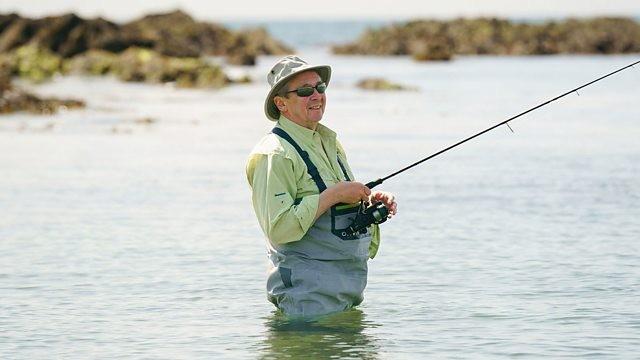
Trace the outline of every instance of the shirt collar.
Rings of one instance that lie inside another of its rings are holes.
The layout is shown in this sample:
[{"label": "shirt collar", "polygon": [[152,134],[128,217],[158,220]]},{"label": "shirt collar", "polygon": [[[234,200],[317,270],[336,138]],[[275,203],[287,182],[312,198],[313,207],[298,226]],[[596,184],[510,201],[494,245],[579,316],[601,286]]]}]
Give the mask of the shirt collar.
[{"label": "shirt collar", "polygon": [[332,130],[319,123],[315,131],[299,125],[282,115],[281,114],[277,125],[287,132],[291,136],[296,139],[302,142],[312,142],[313,140],[314,133],[318,133],[322,138],[329,139],[336,139],[336,133]]}]

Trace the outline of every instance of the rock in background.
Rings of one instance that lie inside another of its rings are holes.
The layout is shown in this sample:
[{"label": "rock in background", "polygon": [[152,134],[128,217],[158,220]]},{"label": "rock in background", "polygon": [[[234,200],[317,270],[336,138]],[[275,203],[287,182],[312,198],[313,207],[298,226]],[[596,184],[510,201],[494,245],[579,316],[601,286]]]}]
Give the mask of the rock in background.
[{"label": "rock in background", "polygon": [[85,106],[84,102],[71,99],[43,98],[38,97],[32,94],[13,86],[9,75],[0,69],[0,115],[20,111],[25,111],[38,114],[52,114],[61,109],[81,108]]},{"label": "rock in background", "polygon": [[285,54],[293,51],[269,36],[264,29],[257,29],[235,32],[216,24],[196,21],[183,11],[175,11],[170,13],[149,15],[125,24],[120,25],[101,18],[93,19],[83,19],[74,14],[69,14],[36,19],[24,18],[16,14],[0,15],[0,53],[7,53],[25,45],[29,45],[48,50],[64,58],[68,58],[93,50],[101,50],[118,53],[132,47],[151,49],[161,55],[173,57],[226,56],[233,62],[239,61],[244,64],[255,63],[255,55]]},{"label": "rock in background", "polygon": [[84,19],[74,14],[67,14],[36,19],[24,18],[16,14],[0,15],[0,114],[21,111],[51,115],[59,109],[84,107],[84,102],[76,100],[43,99],[13,86],[11,77],[17,77],[35,82],[41,82],[59,74],[112,75],[124,81],[156,83],[173,83],[179,87],[220,88],[231,82],[220,66],[207,62],[203,56],[226,56],[232,64],[255,65],[255,57],[264,54],[283,54],[293,51],[270,37],[264,29],[255,29],[237,32],[231,31],[219,25],[196,21],[184,12],[176,11],[166,14],[149,15],[128,23],[120,25],[101,18],[93,19]]},{"label": "rock in background", "polygon": [[333,47],[333,52],[339,54],[392,55],[410,55],[417,60],[446,60],[455,55],[476,55],[480,54],[513,55],[580,54],[599,54],[632,53],[640,52],[640,23],[628,18],[569,19],[564,21],[552,21],[539,24],[517,23],[495,18],[459,19],[449,21],[421,20],[395,24],[388,27],[367,30],[356,42]]}]

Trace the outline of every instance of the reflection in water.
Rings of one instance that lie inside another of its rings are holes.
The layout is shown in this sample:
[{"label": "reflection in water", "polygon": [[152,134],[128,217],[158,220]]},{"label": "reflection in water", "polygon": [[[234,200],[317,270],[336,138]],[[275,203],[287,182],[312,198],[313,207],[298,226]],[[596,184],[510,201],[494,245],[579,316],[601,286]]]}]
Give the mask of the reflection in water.
[{"label": "reflection in water", "polygon": [[277,311],[265,322],[267,331],[263,353],[260,358],[264,360],[289,358],[336,359],[377,359],[378,346],[375,342],[375,338],[362,332],[367,329],[379,326],[365,320],[364,313],[356,308],[351,310],[310,320],[299,320],[287,319],[281,312]]}]

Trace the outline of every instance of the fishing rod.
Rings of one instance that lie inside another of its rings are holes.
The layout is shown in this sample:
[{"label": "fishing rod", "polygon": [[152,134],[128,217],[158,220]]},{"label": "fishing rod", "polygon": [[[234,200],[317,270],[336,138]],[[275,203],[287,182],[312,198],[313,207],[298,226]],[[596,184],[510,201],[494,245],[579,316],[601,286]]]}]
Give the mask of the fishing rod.
[{"label": "fishing rod", "polygon": [[412,168],[422,163],[435,157],[456,147],[483,134],[503,125],[507,125],[512,132],[514,131],[512,130],[508,123],[522,116],[575,92],[577,95],[579,90],[595,83],[608,77],[640,63],[640,60],[598,78],[585,84],[564,93],[556,97],[529,109],[508,119],[494,125],[467,138],[460,141],[426,157],[410,165],[387,176],[368,183],[365,185],[370,189],[372,189],[386,180]]},{"label": "fishing rod", "polygon": [[[509,122],[558,100],[574,92],[579,95],[578,91],[597,82],[640,63],[640,60],[628,65],[566,92],[553,98],[494,125],[473,135],[443,149],[399,170],[387,176],[365,184],[370,189],[372,189],[386,180],[406,171],[420,164],[452,149],[483,134],[503,125],[506,125],[513,132],[509,124]],[[388,216],[388,210],[382,202],[378,202],[368,207],[364,202],[361,202],[361,208],[348,230],[354,234],[360,232],[365,231],[368,226],[372,224],[380,224],[387,220]]]}]

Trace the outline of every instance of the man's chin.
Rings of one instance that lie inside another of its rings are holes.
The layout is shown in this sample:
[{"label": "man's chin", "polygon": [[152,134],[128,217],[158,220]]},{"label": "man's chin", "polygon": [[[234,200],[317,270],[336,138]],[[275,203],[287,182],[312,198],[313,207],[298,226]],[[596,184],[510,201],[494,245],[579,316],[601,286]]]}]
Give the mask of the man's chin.
[{"label": "man's chin", "polygon": [[314,115],[309,117],[311,121],[316,122],[320,122],[322,120],[323,114],[314,114]]}]

